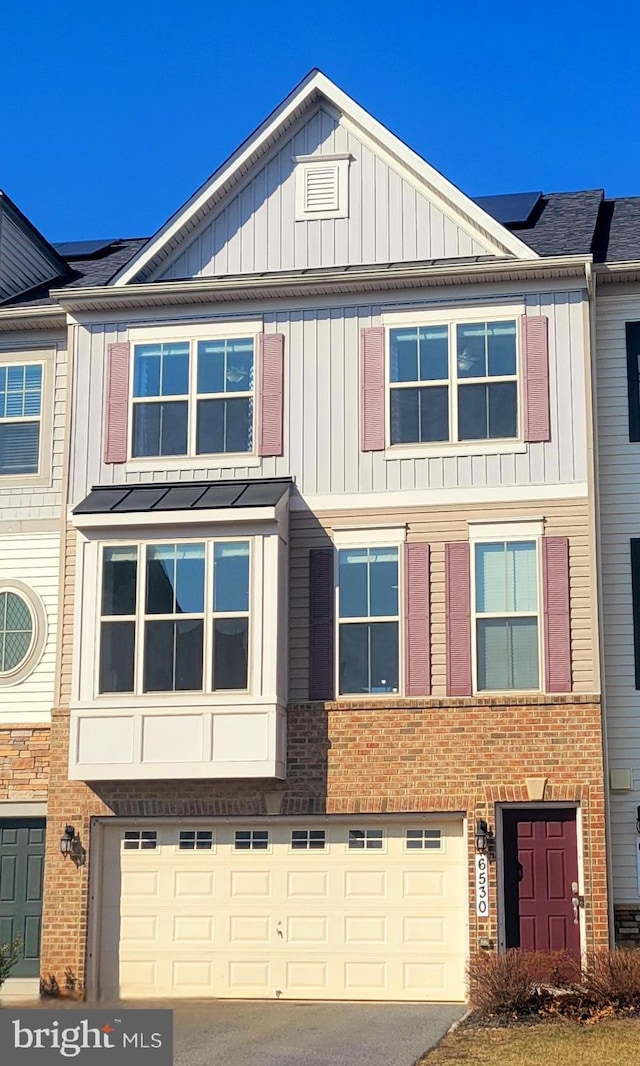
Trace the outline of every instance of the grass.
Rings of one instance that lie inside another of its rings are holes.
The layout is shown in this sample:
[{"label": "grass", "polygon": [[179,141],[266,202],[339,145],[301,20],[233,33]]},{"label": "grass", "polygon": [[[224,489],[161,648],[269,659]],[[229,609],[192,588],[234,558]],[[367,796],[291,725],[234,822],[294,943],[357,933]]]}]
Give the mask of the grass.
[{"label": "grass", "polygon": [[559,1066],[562,1062],[575,1066],[638,1066],[640,1059],[640,1020],[620,1019],[611,1018],[587,1026],[572,1022],[553,1022],[494,1029],[459,1030],[448,1036],[419,1062],[424,1066],[542,1066]]}]

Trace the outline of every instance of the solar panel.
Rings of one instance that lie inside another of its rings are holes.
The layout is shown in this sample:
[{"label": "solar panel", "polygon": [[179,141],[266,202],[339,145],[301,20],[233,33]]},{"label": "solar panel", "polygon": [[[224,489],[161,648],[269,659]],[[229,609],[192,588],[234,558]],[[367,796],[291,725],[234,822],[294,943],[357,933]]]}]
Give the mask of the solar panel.
[{"label": "solar panel", "polygon": [[524,193],[497,195],[474,198],[474,202],[500,223],[504,225],[525,225],[528,221],[542,194],[541,192],[529,192]]},{"label": "solar panel", "polygon": [[94,240],[71,242],[63,242],[55,243],[54,247],[60,256],[69,259],[78,259],[91,257],[106,249],[116,242],[114,238],[109,240]]}]

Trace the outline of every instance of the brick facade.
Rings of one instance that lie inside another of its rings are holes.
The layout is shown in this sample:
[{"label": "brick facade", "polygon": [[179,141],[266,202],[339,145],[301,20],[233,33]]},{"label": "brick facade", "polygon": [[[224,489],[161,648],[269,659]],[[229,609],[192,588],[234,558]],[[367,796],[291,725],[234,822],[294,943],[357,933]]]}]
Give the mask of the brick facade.
[{"label": "brick facade", "polygon": [[[545,778],[544,800],[579,804],[587,948],[608,944],[604,798],[599,699],[584,695],[556,697],[533,696],[511,701],[504,697],[378,700],[296,704],[288,708],[288,781],[214,781],[106,782],[92,786],[67,779],[69,713],[67,707],[54,711],[41,973],[47,982],[53,974],[59,983],[85,984],[91,817],[113,815],[124,817],[193,816],[264,816],[264,792],[283,791],[282,815],[395,813],[406,812],[464,812],[472,825],[479,816],[496,826],[496,804],[530,801],[526,778]],[[470,933],[472,951],[482,936],[497,942],[495,862],[492,867],[490,917],[477,922],[473,894],[473,838],[469,833]],[[87,851],[87,865],[77,868],[58,854],[58,839],[66,822],[74,824]]]},{"label": "brick facade", "polygon": [[31,726],[12,724],[0,727],[0,801],[46,801],[48,788],[50,751],[49,746],[50,730],[48,725]]}]

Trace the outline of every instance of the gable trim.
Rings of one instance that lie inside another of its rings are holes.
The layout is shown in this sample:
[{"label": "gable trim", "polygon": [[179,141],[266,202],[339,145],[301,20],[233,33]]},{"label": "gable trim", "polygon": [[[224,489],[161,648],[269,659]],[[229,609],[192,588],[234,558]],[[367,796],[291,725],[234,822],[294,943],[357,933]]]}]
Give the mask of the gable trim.
[{"label": "gable trim", "polygon": [[492,243],[495,254],[512,256],[518,259],[538,259],[536,253],[465,196],[461,191],[368,113],[319,71],[312,71],[283,102],[229,158],[158,231],[149,241],[108,283],[114,287],[124,286],[150,271],[154,262],[167,243],[177,236],[182,228],[191,224],[212,198],[229,184],[234,184],[237,176],[257,152],[264,152],[277,134],[305,112],[312,103],[323,98],[339,110],[343,117],[411,170],[432,195],[441,198],[449,204],[448,215],[452,210],[480,232],[485,243]]}]

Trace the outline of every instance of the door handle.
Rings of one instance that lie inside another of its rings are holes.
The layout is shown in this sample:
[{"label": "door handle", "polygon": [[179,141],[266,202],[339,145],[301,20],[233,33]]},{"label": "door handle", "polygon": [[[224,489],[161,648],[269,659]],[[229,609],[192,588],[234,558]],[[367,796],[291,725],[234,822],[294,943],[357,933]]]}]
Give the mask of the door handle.
[{"label": "door handle", "polygon": [[572,892],[572,903],[574,918],[574,924],[579,924],[579,912],[580,908],[584,908],[585,903],[584,896],[578,893],[578,882],[573,882],[571,886]]}]

